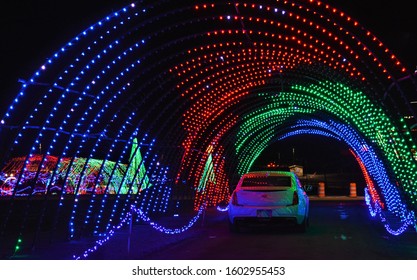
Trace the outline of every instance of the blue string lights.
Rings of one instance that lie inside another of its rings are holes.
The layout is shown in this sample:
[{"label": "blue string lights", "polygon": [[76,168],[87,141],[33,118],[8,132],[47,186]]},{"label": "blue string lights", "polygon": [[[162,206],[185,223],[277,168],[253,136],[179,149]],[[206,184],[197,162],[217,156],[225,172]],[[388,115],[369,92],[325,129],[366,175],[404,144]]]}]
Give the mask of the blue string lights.
[{"label": "blue string lights", "polygon": [[[416,219],[414,214],[411,210],[408,214],[402,221],[398,221],[398,219],[389,218],[386,216],[392,216],[388,213],[383,211],[379,204],[373,202],[369,193],[368,189],[365,189],[365,201],[368,207],[369,212],[372,217],[379,217],[385,228],[390,234],[395,235],[399,235],[403,233],[410,227],[416,227]],[[397,228],[393,229],[392,223]]]},{"label": "blue string lights", "polygon": [[206,206],[202,205],[194,217],[193,216],[187,224],[182,226],[178,228],[171,228],[161,225],[154,221],[141,210],[132,205],[129,212],[127,212],[125,216],[118,225],[112,227],[105,236],[101,239],[96,241],[94,246],[84,251],[84,253],[80,255],[74,255],[72,259],[78,260],[83,259],[87,259],[90,255],[96,251],[102,246],[106,244],[114,235],[117,230],[119,230],[129,222],[133,218],[133,214],[136,214],[139,219],[149,224],[154,229],[162,233],[174,235],[175,234],[180,234],[190,229],[198,220],[204,211]]},{"label": "blue string lights", "polygon": [[[326,121],[312,119],[308,120],[298,120],[295,125],[288,128],[289,132],[284,133],[283,135],[279,136],[279,140],[296,135],[305,134],[311,134],[320,135],[326,137],[331,137],[348,145],[364,166],[367,173],[370,177],[366,191],[367,204],[371,204],[370,197],[370,189],[375,187],[378,190],[375,192],[385,199],[383,203],[373,196],[372,199],[373,209],[370,208],[370,212],[373,217],[378,213],[388,232],[394,235],[398,235],[404,232],[410,226],[415,225],[415,216],[414,212],[407,209],[405,201],[401,197],[399,191],[391,181],[388,176],[386,168],[383,162],[379,160],[377,154],[372,147],[351,128],[341,123],[338,123],[332,120]],[[384,217],[384,215],[389,215],[396,218],[401,224],[401,227]],[[386,207],[381,207],[381,205],[386,205]]]}]

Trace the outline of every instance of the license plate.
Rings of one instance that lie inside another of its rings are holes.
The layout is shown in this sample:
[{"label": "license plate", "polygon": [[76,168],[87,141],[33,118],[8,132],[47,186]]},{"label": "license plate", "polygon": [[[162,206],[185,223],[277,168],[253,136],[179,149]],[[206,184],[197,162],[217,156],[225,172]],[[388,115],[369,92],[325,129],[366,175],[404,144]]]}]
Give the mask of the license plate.
[{"label": "license plate", "polygon": [[272,217],[272,210],[257,210],[257,217],[268,217],[268,218]]}]

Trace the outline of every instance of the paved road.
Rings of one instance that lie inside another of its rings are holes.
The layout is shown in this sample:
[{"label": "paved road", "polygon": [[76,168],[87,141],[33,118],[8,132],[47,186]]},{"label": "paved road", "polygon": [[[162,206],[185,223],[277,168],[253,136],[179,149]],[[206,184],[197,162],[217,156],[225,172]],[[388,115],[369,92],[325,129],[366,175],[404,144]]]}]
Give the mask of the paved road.
[{"label": "paved road", "polygon": [[264,230],[256,229],[245,229],[239,233],[229,233],[225,212],[219,215],[224,215],[214,221],[207,220],[204,229],[198,234],[166,246],[144,256],[143,259],[168,260],[240,260],[246,259],[265,260],[285,259],[292,260],[321,260],[325,259],[352,260],[370,259],[375,260],[417,259],[417,233],[411,230],[399,236],[393,236],[386,232],[381,223],[371,218],[363,201],[311,201],[310,227],[306,233],[299,233],[291,229],[269,228]]},{"label": "paved road", "polygon": [[[193,227],[181,234],[166,234],[153,229],[148,223],[140,223],[133,226],[132,234],[129,234],[129,227],[118,230],[113,237],[95,252],[89,255],[86,259],[107,259],[118,260],[122,259],[141,260],[326,260],[330,259],[341,260],[389,260],[406,259],[417,260],[417,233],[411,229],[399,236],[393,236],[387,233],[380,222],[370,217],[369,213],[363,200],[349,200],[339,201],[327,196],[325,200],[311,200],[310,217],[310,226],[306,233],[300,233],[288,228],[244,229],[239,233],[231,233],[228,227],[227,212],[220,212],[213,208],[208,209],[204,221],[200,218]],[[55,242],[51,243],[47,241],[38,243],[34,251],[13,256],[12,259],[73,259],[73,255],[80,256],[87,249],[93,247],[96,238],[92,237],[63,243]],[[188,222],[190,218],[186,214],[176,218],[168,217],[158,221],[170,227],[177,228]],[[132,241],[128,251],[128,240]]]}]

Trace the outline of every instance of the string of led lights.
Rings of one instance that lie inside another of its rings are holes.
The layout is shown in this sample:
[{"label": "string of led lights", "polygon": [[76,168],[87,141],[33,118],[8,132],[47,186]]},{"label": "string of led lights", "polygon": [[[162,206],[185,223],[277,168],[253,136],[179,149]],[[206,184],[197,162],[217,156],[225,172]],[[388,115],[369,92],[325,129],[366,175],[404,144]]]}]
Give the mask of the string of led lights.
[{"label": "string of led lights", "polygon": [[[389,218],[386,217],[390,215],[388,215],[382,210],[380,205],[377,203],[372,202],[371,196],[369,193],[368,189],[365,189],[365,201],[368,207],[369,212],[372,217],[379,217],[384,226],[387,231],[388,232],[393,235],[399,235],[406,231],[410,226],[416,226],[416,222],[414,213],[410,212],[408,217],[407,218],[404,222],[393,221]],[[396,224],[396,229],[392,228],[391,224]],[[397,225],[400,224],[400,226]]]},{"label": "string of led lights", "polygon": [[[21,79],[22,88],[0,118],[0,136],[8,149],[2,159],[0,193],[5,199],[7,212],[1,226],[0,236],[5,237],[22,202],[26,210],[18,221],[18,233],[10,242],[22,248],[29,243],[25,237],[33,223],[38,233],[52,219],[51,231],[66,225],[70,239],[80,237],[84,234],[103,235],[125,218],[133,205],[146,214],[153,212],[169,212],[169,204],[176,207],[183,202],[179,198],[192,192],[194,211],[202,205],[213,206],[228,198],[231,186],[239,175],[249,170],[265,148],[282,138],[281,132],[288,136],[300,133],[316,134],[347,143],[361,168],[373,202],[400,219],[404,225],[409,224],[417,203],[416,139],[411,129],[417,113],[408,105],[417,83],[409,83],[415,76],[379,39],[347,14],[323,2],[314,0],[291,1],[273,0],[264,3],[211,1],[151,1],[145,0],[122,7],[85,29],[48,58],[29,79]],[[29,221],[38,197],[43,198],[42,210],[34,223]]]},{"label": "string of led lights", "polygon": [[132,205],[129,212],[127,212],[124,218],[120,222],[117,226],[113,226],[108,232],[102,239],[96,241],[94,246],[86,250],[80,255],[73,255],[73,259],[78,260],[83,259],[87,259],[90,255],[96,251],[102,246],[104,245],[113,237],[117,230],[119,230],[127,224],[133,218],[133,214],[137,215],[139,219],[149,224],[154,229],[165,234],[180,234],[190,229],[198,220],[204,211],[206,206],[202,205],[195,216],[191,218],[189,222],[185,225],[178,228],[169,228],[158,223],[152,220],[152,219],[139,209]]},{"label": "string of led lights", "polygon": [[[245,147],[240,162],[243,167],[239,170],[244,173],[251,167],[242,165],[254,161],[248,154],[248,149],[260,151],[266,146],[265,142],[271,139],[275,132],[274,127],[282,125],[286,120],[296,114],[310,114],[314,111],[327,111],[343,121],[352,125],[372,142],[376,143],[379,148],[385,155],[386,159],[391,165],[396,176],[396,180],[400,180],[405,190],[412,187],[407,184],[415,181],[415,163],[410,150],[415,149],[415,145],[409,137],[408,147],[405,140],[400,137],[399,129],[389,122],[389,118],[359,92],[355,92],[340,85],[334,85],[321,83],[321,85],[313,85],[309,87],[294,86],[294,92],[281,92],[278,97],[272,94],[271,107],[266,106],[260,109],[249,114],[240,134],[246,136],[239,138],[236,145],[238,154],[240,147]],[[413,198],[413,191],[410,189],[410,197]],[[264,143],[260,148],[255,146]],[[271,122],[277,123],[271,127]],[[256,135],[251,138],[246,135]],[[395,155],[402,154],[402,158]],[[333,87],[332,91],[327,90]],[[263,135],[267,135],[266,140]]]},{"label": "string of led lights", "polygon": [[[332,121],[325,122],[312,119],[313,120],[298,120],[296,124],[288,128],[291,132],[287,133],[280,137],[281,140],[294,134],[294,133],[319,134],[324,136],[328,135],[346,143],[351,149],[355,157],[364,168],[364,177],[367,178],[367,189],[372,198],[372,203],[378,205],[386,213],[390,213],[394,216],[398,217],[403,224],[401,233],[406,229],[405,225],[412,225],[414,222],[414,215],[413,211],[408,211],[402,198],[399,192],[395,186],[390,180],[383,163],[379,160],[377,155],[370,144],[368,144],[352,129],[343,124]],[[384,197],[385,203],[381,201],[381,197]],[[316,129],[311,133],[309,129]]]}]

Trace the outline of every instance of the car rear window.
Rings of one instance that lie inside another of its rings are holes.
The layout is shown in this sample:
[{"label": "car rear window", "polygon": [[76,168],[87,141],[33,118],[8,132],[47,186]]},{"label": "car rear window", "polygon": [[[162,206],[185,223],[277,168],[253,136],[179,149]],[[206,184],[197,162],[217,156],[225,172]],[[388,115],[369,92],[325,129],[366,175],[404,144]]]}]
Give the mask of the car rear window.
[{"label": "car rear window", "polygon": [[262,176],[255,176],[245,177],[242,182],[242,187],[246,189],[249,187],[252,188],[277,187],[284,188],[284,189],[292,187],[291,186],[291,177],[287,176],[264,176],[260,175]]}]

